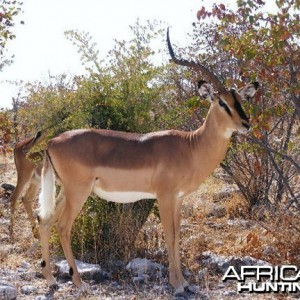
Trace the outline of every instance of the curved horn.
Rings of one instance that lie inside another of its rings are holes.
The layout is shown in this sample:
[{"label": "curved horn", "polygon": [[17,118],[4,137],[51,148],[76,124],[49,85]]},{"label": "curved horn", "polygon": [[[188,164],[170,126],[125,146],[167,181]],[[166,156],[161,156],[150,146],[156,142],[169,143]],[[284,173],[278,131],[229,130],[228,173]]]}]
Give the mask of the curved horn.
[{"label": "curved horn", "polygon": [[220,81],[215,74],[214,74],[210,71],[204,66],[200,64],[193,61],[190,61],[176,58],[175,54],[170,41],[169,34],[169,27],[167,30],[167,42],[169,53],[173,62],[176,64],[193,68],[195,71],[199,71],[213,83],[216,87],[218,92],[220,92],[226,90],[222,83]]}]

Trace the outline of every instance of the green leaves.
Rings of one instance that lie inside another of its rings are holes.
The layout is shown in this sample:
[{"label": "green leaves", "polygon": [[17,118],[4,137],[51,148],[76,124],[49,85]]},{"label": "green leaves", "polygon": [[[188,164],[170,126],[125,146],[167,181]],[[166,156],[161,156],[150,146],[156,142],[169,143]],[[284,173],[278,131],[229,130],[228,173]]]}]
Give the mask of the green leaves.
[{"label": "green leaves", "polygon": [[6,59],[4,55],[5,55],[5,48],[8,41],[13,39],[17,36],[13,33],[13,28],[15,25],[15,20],[17,16],[21,13],[21,10],[22,2],[18,1],[8,1],[4,0],[0,6],[0,72],[4,65],[9,65],[10,61],[10,60]]},{"label": "green leaves", "polygon": [[65,33],[67,37],[77,48],[83,64],[89,72],[87,76],[68,77],[64,75],[58,76],[50,76],[49,81],[44,83],[34,82],[27,85],[27,94],[24,106],[20,107],[19,112],[20,122],[24,127],[25,123],[27,132],[46,129],[50,137],[67,130],[90,127],[108,129],[137,132],[147,132],[161,129],[177,127],[182,120],[183,115],[178,108],[179,103],[172,100],[177,96],[175,92],[169,93],[174,87],[169,83],[173,80],[166,77],[168,66],[161,66],[153,64],[153,58],[157,51],[151,48],[151,43],[156,39],[163,39],[163,31],[159,23],[147,23],[143,25],[138,22],[132,27],[132,39],[125,41],[116,41],[114,47],[107,55],[105,59],[100,58],[100,52],[89,33],[76,31],[69,31]]},{"label": "green leaves", "polygon": [[67,39],[71,41],[73,45],[77,47],[80,58],[82,63],[86,68],[87,71],[91,74],[97,73],[97,74],[101,75],[102,71],[102,69],[100,65],[101,61],[99,59],[99,51],[97,48],[97,44],[92,41],[92,37],[89,33],[85,32],[80,32],[77,30],[68,30],[70,31],[65,31],[65,35]]}]

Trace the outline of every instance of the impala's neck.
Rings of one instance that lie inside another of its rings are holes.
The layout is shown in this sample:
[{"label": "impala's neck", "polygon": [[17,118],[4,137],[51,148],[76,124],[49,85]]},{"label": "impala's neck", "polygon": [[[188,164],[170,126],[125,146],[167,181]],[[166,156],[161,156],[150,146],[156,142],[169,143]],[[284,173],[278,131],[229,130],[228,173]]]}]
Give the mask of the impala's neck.
[{"label": "impala's neck", "polygon": [[200,166],[204,173],[203,176],[208,176],[219,164],[224,158],[229,145],[230,139],[233,131],[226,127],[227,124],[222,123],[222,119],[219,118],[213,111],[217,107],[212,106],[208,113],[208,114],[204,123],[200,128],[193,133],[195,143],[194,152],[198,160]]}]

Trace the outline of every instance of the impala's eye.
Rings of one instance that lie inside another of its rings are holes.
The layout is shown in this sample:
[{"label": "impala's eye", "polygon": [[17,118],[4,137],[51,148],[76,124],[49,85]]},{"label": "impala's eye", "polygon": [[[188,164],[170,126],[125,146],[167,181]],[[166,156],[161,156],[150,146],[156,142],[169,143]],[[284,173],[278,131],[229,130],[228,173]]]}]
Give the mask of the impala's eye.
[{"label": "impala's eye", "polygon": [[219,100],[219,105],[224,108],[227,113],[231,116],[232,116],[232,114],[229,108],[225,102],[220,99]]},{"label": "impala's eye", "polygon": [[225,107],[227,105],[221,100],[219,100],[219,104],[221,107]]}]

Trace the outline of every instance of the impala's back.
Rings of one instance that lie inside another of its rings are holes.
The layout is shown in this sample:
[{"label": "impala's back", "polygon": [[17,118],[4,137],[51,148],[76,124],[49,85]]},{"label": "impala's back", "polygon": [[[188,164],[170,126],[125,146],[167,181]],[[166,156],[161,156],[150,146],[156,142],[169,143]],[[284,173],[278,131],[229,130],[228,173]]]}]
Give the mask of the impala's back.
[{"label": "impala's back", "polygon": [[47,153],[58,177],[66,189],[73,187],[75,182],[77,186],[89,182],[92,190],[104,199],[117,202],[133,202],[145,198],[156,198],[162,184],[165,187],[166,182],[170,182],[172,186],[178,184],[175,177],[189,168],[191,162],[190,133],[175,131],[165,131],[146,134],[139,134],[119,132],[107,130],[100,130],[89,129],[66,132],[48,142]]}]

